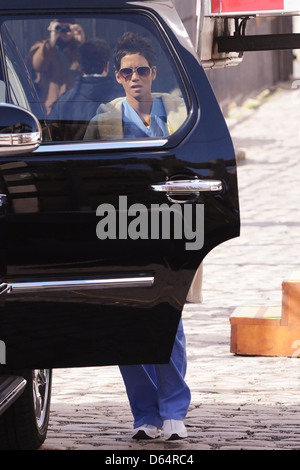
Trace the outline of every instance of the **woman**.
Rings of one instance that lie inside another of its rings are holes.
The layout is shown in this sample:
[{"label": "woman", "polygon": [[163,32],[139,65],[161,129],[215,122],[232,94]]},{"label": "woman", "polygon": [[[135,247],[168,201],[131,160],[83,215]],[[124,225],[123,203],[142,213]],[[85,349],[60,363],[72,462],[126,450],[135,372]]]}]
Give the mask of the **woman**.
[{"label": "woman", "polygon": [[[155,54],[150,41],[132,33],[125,33],[118,41],[114,57],[116,71],[115,75],[117,81],[124,89],[127,98],[118,98],[107,104],[100,106],[99,113],[91,122],[86,132],[85,139],[100,139],[105,140],[129,138],[156,137],[166,136],[177,130],[183,123],[187,116],[186,107],[182,98],[168,94],[151,94],[152,83],[156,77],[157,71]],[[182,439],[188,435],[183,421],[187,413],[190,401],[190,390],[184,380],[186,365],[185,338],[181,321],[180,320],[169,364],[151,365],[139,365],[119,366],[125,384],[131,408],[134,418],[134,429],[133,439],[149,439],[159,437],[163,428],[164,438],[169,440]]]},{"label": "woman", "polygon": [[85,135],[85,140],[116,140],[125,138],[156,137],[166,136],[172,134],[183,124],[187,117],[187,112],[184,100],[179,95],[176,90],[172,94],[166,93],[151,93],[152,82],[156,79],[157,70],[155,53],[149,40],[132,33],[125,33],[118,42],[114,56],[116,81],[124,88],[126,96],[119,98],[99,107],[98,113],[91,122]]}]

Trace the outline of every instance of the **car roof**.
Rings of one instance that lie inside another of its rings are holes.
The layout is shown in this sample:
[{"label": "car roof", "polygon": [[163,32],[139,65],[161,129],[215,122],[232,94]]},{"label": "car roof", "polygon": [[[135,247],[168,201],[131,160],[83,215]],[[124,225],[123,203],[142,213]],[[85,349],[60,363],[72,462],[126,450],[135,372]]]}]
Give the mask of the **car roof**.
[{"label": "car roof", "polygon": [[71,0],[64,2],[61,0],[51,0],[50,3],[39,0],[22,0],[11,0],[8,2],[1,2],[0,11],[5,11],[20,10],[24,11],[32,9],[43,11],[46,10],[52,11],[54,9],[61,9],[64,11],[68,10],[68,4],[70,5],[70,9],[78,8],[87,10],[90,8],[97,8],[101,7],[106,8],[116,8],[125,7],[132,8],[132,6],[145,6],[145,4],[151,4],[152,8],[154,3],[160,4],[164,3],[172,5],[170,0],[161,1],[155,0]]}]

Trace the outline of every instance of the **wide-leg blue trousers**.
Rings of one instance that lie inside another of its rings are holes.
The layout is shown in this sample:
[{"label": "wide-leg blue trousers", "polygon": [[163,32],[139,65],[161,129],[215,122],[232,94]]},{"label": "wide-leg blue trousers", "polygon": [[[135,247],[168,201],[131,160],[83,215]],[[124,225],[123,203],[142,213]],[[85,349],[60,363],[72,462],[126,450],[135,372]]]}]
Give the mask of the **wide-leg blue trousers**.
[{"label": "wide-leg blue trousers", "polygon": [[187,365],[186,354],[186,343],[183,329],[182,320],[180,320],[169,364],[120,366],[120,370],[124,381],[131,409],[134,419],[134,428],[138,427],[145,424],[149,424],[161,428],[164,420],[170,419],[183,420],[187,413],[191,398],[190,390],[184,379]]}]

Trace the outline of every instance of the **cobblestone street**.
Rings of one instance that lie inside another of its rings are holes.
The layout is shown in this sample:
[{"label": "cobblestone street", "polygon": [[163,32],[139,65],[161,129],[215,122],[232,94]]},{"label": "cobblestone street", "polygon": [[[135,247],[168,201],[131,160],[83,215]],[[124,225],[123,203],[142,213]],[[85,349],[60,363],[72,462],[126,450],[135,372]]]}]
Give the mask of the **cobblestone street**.
[{"label": "cobblestone street", "polygon": [[300,366],[298,358],[237,356],[230,353],[230,316],[236,307],[247,305],[280,305],[282,298],[281,284],[284,278],[300,267],[300,213],[299,209],[300,191],[300,165],[299,160],[300,138],[300,102],[299,91],[292,87],[292,82],[282,84],[275,92],[264,98],[258,107],[239,108],[227,119],[236,150],[245,150],[245,160],[240,161],[238,172],[242,227],[241,236],[218,247],[206,257],[204,267],[203,304],[185,304],[183,319],[187,341],[188,363],[187,381],[192,391],[192,402],[185,422],[189,433],[188,439],[182,441],[166,442],[161,439],[135,442],[131,439],[132,419],[122,379],[117,367],[54,370],[51,416],[48,437],[41,449],[98,450],[178,450],[182,451],[209,450],[273,449],[278,450],[300,449]]}]

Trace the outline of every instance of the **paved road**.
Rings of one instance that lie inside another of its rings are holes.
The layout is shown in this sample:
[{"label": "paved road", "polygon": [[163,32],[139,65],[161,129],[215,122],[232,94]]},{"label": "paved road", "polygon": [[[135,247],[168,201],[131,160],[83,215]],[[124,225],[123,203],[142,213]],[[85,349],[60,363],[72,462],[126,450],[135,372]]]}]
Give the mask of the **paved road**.
[{"label": "paved road", "polygon": [[236,148],[246,150],[246,160],[239,165],[239,181],[242,222],[241,237],[227,242],[208,255],[204,268],[204,304],[186,304],[183,315],[187,339],[188,365],[187,381],[192,390],[192,401],[186,421],[189,433],[188,440],[167,443],[162,440],[134,442],[130,437],[132,427],[131,417],[123,384],[117,367],[65,370],[55,370],[54,375],[52,409],[48,437],[42,449],[145,450],[171,450],[175,451],[257,449],[300,449],[300,428],[299,359],[233,356],[229,351],[230,333],[229,317],[235,308],[242,305],[281,305],[281,284],[284,277],[299,267],[300,213],[299,208],[300,186],[299,152],[300,144],[300,98],[298,90],[293,90],[290,83],[286,83],[257,109],[238,108],[228,121]]}]

